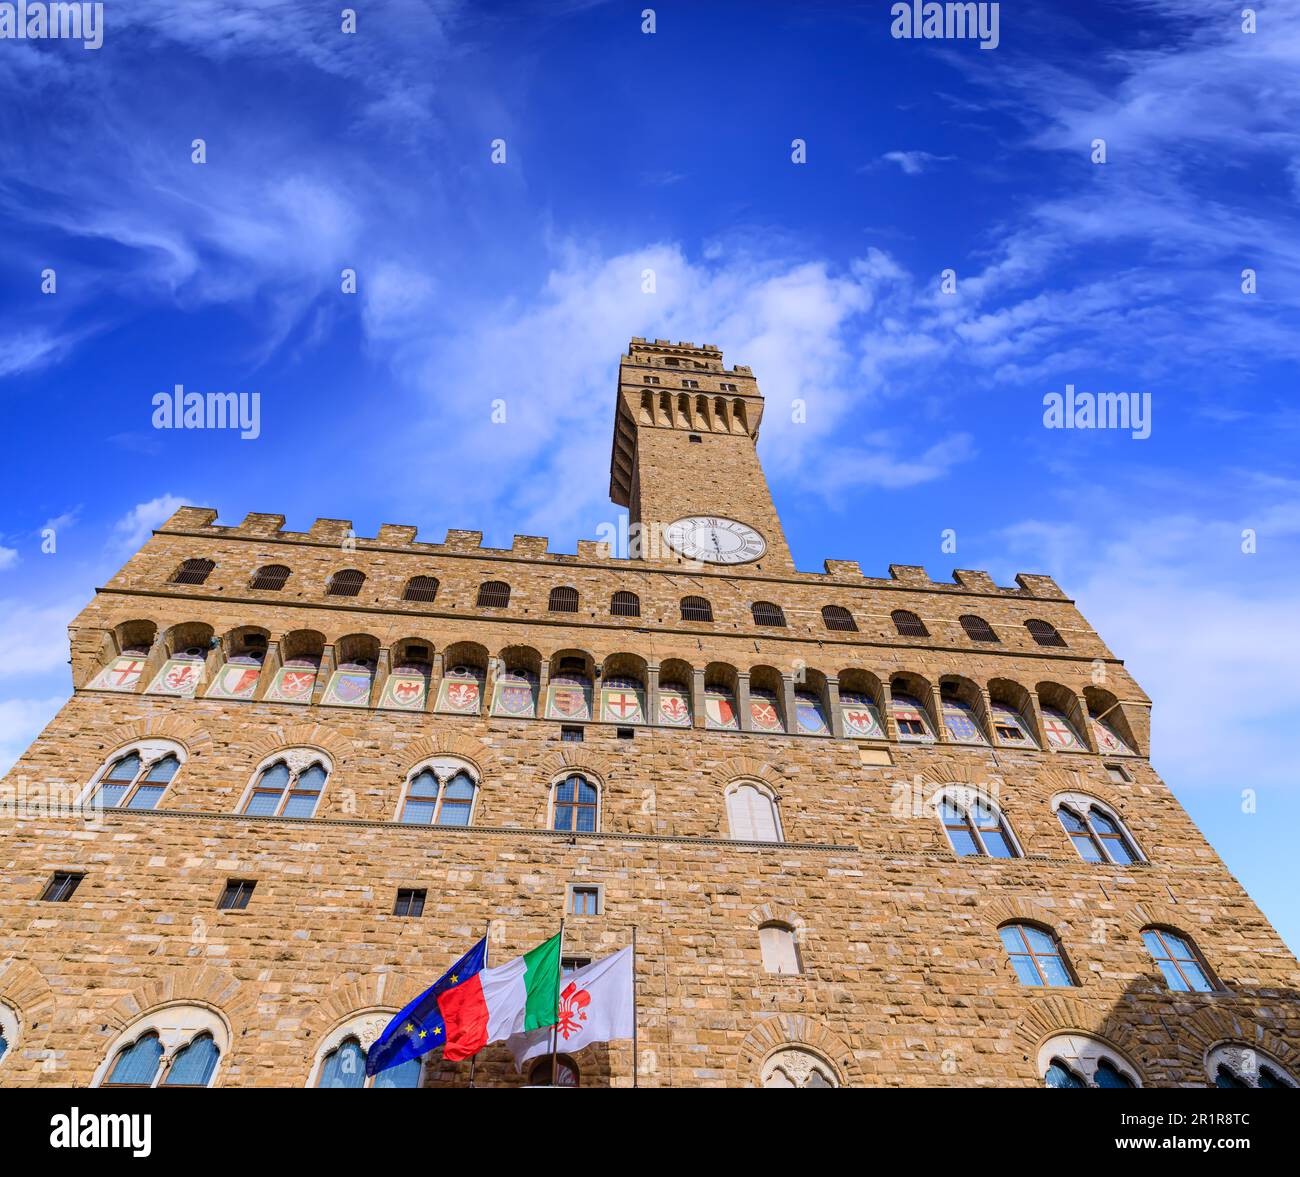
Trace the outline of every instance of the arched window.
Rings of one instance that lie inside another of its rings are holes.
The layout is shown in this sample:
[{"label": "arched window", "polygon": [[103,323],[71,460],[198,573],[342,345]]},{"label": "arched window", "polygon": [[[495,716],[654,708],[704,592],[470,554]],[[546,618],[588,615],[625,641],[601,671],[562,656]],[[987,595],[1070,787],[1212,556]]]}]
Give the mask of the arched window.
[{"label": "arched window", "polygon": [[1066,643],[1057,630],[1048,622],[1037,619],[1030,619],[1025,622],[1025,627],[1038,645],[1046,647],[1066,647]]},{"label": "arched window", "polygon": [[681,617],[683,621],[713,622],[714,618],[711,604],[705,598],[697,596],[686,596],[680,601]]},{"label": "arched window", "polygon": [[594,832],[598,829],[598,789],[583,777],[575,774],[554,785],[552,829],[561,831]]},{"label": "arched window", "polygon": [[552,589],[549,594],[548,611],[554,612],[577,613],[579,605],[579,595],[577,589],[570,586],[561,586]]},{"label": "arched window", "polygon": [[229,1031],[223,1019],[209,1008],[184,1005],[165,1007],[143,1017],[124,1030],[110,1047],[92,1085],[106,1087],[180,1087],[203,1088],[213,1085],[220,1061],[228,1046]]},{"label": "arched window", "polygon": [[1212,979],[1208,968],[1190,939],[1167,928],[1151,927],[1142,931],[1143,941],[1160,969],[1170,989],[1179,992],[1214,992],[1218,988]]},{"label": "arched window", "polygon": [[487,581],[480,585],[477,596],[476,607],[483,608],[504,608],[509,605],[511,590],[509,585],[500,581]]},{"label": "arched window", "polygon": [[1296,1089],[1297,1081],[1275,1059],[1251,1046],[1237,1042],[1225,1042],[1213,1048],[1206,1054],[1206,1072],[1211,1083],[1216,1087],[1228,1089],[1241,1088],[1255,1089],[1282,1088]]},{"label": "arched window", "polygon": [[1136,1088],[1141,1085],[1136,1070],[1107,1044],[1080,1033],[1065,1033],[1052,1038],[1041,1046],[1038,1053],[1039,1073],[1043,1075],[1045,1087],[1052,1088]]},{"label": "arched window", "polygon": [[476,792],[475,780],[467,768],[443,763],[435,763],[416,772],[407,785],[401,812],[400,822],[447,826],[466,826],[470,824]]},{"label": "arched window", "polygon": [[1098,802],[1084,795],[1072,795],[1057,801],[1057,816],[1081,858],[1089,862],[1108,862],[1123,865],[1141,861],[1134,844],[1117,817]]},{"label": "arched window", "polygon": [[965,796],[949,794],[942,797],[938,807],[945,831],[954,850],[960,856],[985,856],[997,858],[1019,858],[1019,852],[1000,812],[994,804],[977,796]]},{"label": "arched window", "polygon": [[529,1071],[529,1085],[536,1087],[551,1087],[576,1088],[580,1086],[580,1072],[575,1062],[568,1055],[559,1055],[553,1059],[549,1053],[532,1064]]},{"label": "arched window", "polygon": [[439,582],[434,576],[416,576],[409,579],[403,593],[403,600],[413,602],[433,602],[436,598]]},{"label": "arched window", "polygon": [[958,619],[969,639],[978,642],[995,643],[999,641],[996,633],[985,619],[976,615],[963,615]]},{"label": "arched window", "polygon": [[764,968],[767,973],[786,975],[796,975],[802,972],[801,962],[794,930],[788,924],[773,922],[761,925],[759,929],[760,950]]},{"label": "arched window", "polygon": [[783,611],[780,606],[769,602],[756,602],[751,605],[752,618],[756,625],[770,627],[786,627],[786,621]]},{"label": "arched window", "polygon": [[172,584],[203,585],[215,567],[215,562],[208,559],[193,558],[184,560],[171,579]]},{"label": "arched window", "polygon": [[837,605],[829,605],[822,608],[823,621],[827,629],[834,631],[856,632],[858,628],[852,615],[848,609]]},{"label": "arched window", "polygon": [[1022,985],[1031,986],[1072,987],[1075,983],[1063,951],[1055,935],[1045,929],[1029,923],[1012,923],[999,928],[999,934],[1016,974]]},{"label": "arched window", "polygon": [[176,1053],[162,1080],[162,1086],[200,1088],[207,1087],[219,1059],[219,1053],[211,1034],[201,1034]]},{"label": "arched window", "polygon": [[327,584],[326,596],[349,597],[357,596],[365,579],[364,573],[356,569],[340,570],[333,574]]},{"label": "arched window", "polygon": [[726,795],[726,807],[731,838],[746,841],[775,842],[782,841],[777,803],[774,797],[766,790],[753,783],[741,783],[730,788]]},{"label": "arched window", "polygon": [[833,1067],[825,1060],[809,1051],[794,1046],[775,1051],[763,1065],[760,1081],[763,1088],[781,1089],[786,1088],[810,1089],[815,1088],[836,1088],[840,1085]]},{"label": "arched window", "polygon": [[5,1056],[17,1043],[19,1035],[20,1020],[15,1011],[8,1005],[0,1002],[0,1064]]},{"label": "arched window", "polygon": [[111,808],[154,809],[184,760],[184,751],[180,746],[169,741],[151,740],[140,742],[118,752],[92,780],[88,795],[90,805]]},{"label": "arched window", "polygon": [[259,816],[313,817],[330,770],[321,759],[312,755],[291,754],[287,757],[279,758],[259,771],[241,811],[245,814]]},{"label": "arched window", "polygon": [[423,1062],[421,1058],[409,1059],[372,1076],[366,1076],[366,1049],[377,1039],[390,1021],[395,1010],[381,1013],[373,1012],[356,1016],[336,1028],[321,1041],[308,1085],[319,1088],[418,1088],[421,1084]]},{"label": "arched window", "polygon": [[152,1087],[155,1083],[163,1049],[158,1033],[151,1032],[143,1035],[130,1045],[120,1051],[108,1076],[102,1086]]},{"label": "arched window", "polygon": [[905,610],[895,610],[890,614],[898,635],[913,637],[929,637],[929,632],[922,620],[913,612]]},{"label": "arched window", "polygon": [[637,617],[641,616],[641,605],[639,596],[635,593],[628,591],[618,591],[611,597],[610,612],[613,616]]},{"label": "arched window", "polygon": [[281,591],[290,575],[290,569],[283,565],[273,564],[260,567],[252,577],[249,587],[255,590]]}]

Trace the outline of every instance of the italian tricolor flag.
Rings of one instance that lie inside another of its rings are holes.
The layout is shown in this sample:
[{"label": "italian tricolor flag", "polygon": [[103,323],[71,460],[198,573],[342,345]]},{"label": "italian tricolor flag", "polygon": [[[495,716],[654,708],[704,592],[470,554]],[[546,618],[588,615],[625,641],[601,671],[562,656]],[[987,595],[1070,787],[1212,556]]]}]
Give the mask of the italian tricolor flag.
[{"label": "italian tricolor flag", "polygon": [[500,966],[485,969],[469,979],[444,991],[437,999],[446,1030],[443,1058],[450,1061],[468,1058],[488,1044],[555,1024],[558,1007],[560,939],[558,934],[527,953]]}]

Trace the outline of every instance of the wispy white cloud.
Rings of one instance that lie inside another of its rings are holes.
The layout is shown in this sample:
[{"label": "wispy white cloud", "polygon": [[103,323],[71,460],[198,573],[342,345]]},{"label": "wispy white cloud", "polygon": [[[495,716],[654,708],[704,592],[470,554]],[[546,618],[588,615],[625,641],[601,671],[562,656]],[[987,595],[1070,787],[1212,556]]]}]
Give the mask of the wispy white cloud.
[{"label": "wispy white cloud", "polygon": [[934,164],[949,161],[955,158],[949,155],[938,155],[922,150],[892,150],[881,155],[881,161],[896,164],[905,175],[918,175],[930,169]]},{"label": "wispy white cloud", "polygon": [[151,500],[136,505],[113,525],[110,542],[111,548],[122,554],[128,554],[138,549],[149,537],[152,531],[159,526],[179,508],[190,500],[166,493]]},{"label": "wispy white cloud", "polygon": [[19,559],[19,554],[17,549],[0,545],[0,571],[3,571],[15,565]]}]

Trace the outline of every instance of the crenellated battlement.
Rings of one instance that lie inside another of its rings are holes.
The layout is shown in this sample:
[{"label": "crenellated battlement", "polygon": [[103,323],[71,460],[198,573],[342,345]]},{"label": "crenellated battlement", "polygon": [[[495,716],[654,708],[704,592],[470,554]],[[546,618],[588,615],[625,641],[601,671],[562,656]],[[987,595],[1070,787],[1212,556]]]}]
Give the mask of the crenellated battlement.
[{"label": "crenellated battlement", "polygon": [[[218,511],[206,507],[182,506],[157,530],[161,533],[337,547],[346,550],[396,552],[427,556],[473,556],[552,563],[604,565],[617,570],[681,572],[684,565],[655,565],[614,555],[608,541],[579,540],[576,553],[551,552],[545,536],[515,535],[509,549],[486,546],[480,530],[449,529],[442,543],[417,540],[418,528],[412,525],[382,524],[373,537],[355,536],[351,520],[317,518],[307,531],[284,531],[284,515],[250,512],[239,525],[217,524]],[[987,571],[954,569],[951,581],[934,580],[923,566],[889,565],[887,577],[872,577],[863,573],[859,561],[826,559],[823,573],[803,572],[755,575],[744,569],[691,566],[693,574],[728,578],[781,579],[813,584],[826,583],[864,587],[956,592],[994,596],[1017,596],[1065,602],[1071,601],[1050,575],[1017,573],[1015,587],[998,585]]]}]

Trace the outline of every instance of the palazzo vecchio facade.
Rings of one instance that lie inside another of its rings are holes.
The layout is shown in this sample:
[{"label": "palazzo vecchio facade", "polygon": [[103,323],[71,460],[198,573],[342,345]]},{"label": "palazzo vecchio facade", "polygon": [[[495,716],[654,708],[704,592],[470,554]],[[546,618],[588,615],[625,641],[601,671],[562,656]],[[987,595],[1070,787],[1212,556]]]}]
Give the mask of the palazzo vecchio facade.
[{"label": "palazzo vecchio facade", "polygon": [[[564,555],[529,535],[498,551],[467,530],[430,543],[400,524],[354,540],[348,521],[320,519],[305,533],[266,513],[223,527],[213,509],[180,508],[70,623],[72,697],[5,779],[0,854],[0,1085],[365,1086],[357,1061],[390,1017],[486,932],[497,964],[564,928],[567,961],[597,958],[637,938],[640,1086],[1289,1086],[1300,1076],[1298,963],[1148,763],[1151,701],[1050,576],[1021,575],[1007,588],[980,571],[956,570],[950,583],[907,565],[872,578],[851,560],[826,560],[823,573],[796,571],[756,453],[764,402],[749,367],[726,367],[716,347],[636,339],[619,365],[610,494],[655,540],[628,560],[591,541]],[[563,1084],[631,1086],[633,1043],[617,1042],[562,1059]],[[386,1079],[389,1084],[465,1086],[470,1066],[432,1056]],[[505,1049],[491,1046],[476,1063],[475,1085],[514,1086],[551,1075],[517,1075]]]}]

